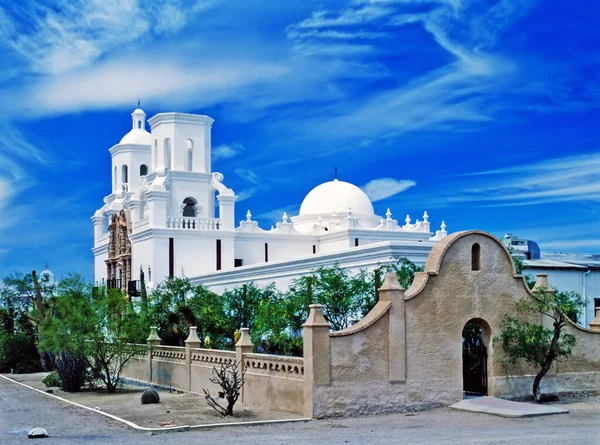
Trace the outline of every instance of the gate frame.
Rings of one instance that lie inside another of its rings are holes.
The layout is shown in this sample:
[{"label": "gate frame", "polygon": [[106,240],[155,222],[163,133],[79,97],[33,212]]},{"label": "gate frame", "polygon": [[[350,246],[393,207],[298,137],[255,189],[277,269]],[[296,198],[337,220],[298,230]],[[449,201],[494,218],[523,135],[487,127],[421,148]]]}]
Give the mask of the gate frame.
[{"label": "gate frame", "polygon": [[[487,356],[486,360],[487,396],[494,396],[494,385],[493,362],[492,331],[490,325],[485,319],[477,317],[468,319],[463,325],[463,329],[461,331],[461,358],[462,356],[463,348],[462,333],[468,323],[474,321],[480,328],[482,332],[482,336],[483,344],[486,349]],[[463,396],[465,395],[464,382],[464,377],[463,360],[461,360],[461,383]]]}]

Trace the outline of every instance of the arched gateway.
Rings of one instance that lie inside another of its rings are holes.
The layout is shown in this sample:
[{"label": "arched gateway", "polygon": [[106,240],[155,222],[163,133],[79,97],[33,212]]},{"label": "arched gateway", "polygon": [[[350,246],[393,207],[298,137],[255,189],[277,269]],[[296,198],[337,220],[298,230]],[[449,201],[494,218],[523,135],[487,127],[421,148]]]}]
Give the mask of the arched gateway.
[{"label": "arched gateway", "polygon": [[491,337],[491,330],[488,323],[481,319],[471,319],[465,325],[462,332],[462,362],[463,384],[463,393],[467,395],[484,396],[488,395],[488,371],[490,367],[488,364],[489,354],[488,350]]}]

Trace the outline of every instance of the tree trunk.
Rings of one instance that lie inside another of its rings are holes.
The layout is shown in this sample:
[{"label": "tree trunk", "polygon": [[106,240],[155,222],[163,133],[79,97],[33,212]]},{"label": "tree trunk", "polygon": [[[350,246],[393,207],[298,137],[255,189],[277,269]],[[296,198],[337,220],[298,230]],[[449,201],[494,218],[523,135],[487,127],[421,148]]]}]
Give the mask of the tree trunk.
[{"label": "tree trunk", "polygon": [[536,403],[540,403],[541,393],[539,387],[540,383],[542,379],[546,374],[550,368],[556,356],[556,352],[560,335],[560,332],[562,328],[562,324],[555,324],[554,329],[554,333],[548,353],[542,364],[541,369],[534,379],[533,388],[533,399]]}]

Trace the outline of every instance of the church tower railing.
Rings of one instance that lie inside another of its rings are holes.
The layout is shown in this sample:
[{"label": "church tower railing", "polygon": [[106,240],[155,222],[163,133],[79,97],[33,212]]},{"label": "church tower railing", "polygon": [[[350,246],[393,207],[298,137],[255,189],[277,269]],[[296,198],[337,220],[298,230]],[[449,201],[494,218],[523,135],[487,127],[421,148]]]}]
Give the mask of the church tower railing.
[{"label": "church tower railing", "polygon": [[220,229],[221,223],[219,218],[207,218],[185,217],[167,217],[166,224],[167,228],[176,229],[203,230],[208,230],[208,231]]}]

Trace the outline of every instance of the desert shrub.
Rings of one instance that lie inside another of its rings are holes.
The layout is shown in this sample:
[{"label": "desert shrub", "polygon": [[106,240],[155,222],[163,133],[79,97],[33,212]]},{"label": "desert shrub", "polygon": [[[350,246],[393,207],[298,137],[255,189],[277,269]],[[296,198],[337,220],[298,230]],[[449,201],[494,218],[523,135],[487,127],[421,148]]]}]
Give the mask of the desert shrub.
[{"label": "desert shrub", "polygon": [[60,388],[67,392],[79,392],[85,386],[87,378],[87,363],[83,357],[78,357],[69,351],[65,350],[52,355],[53,365],[60,378]]},{"label": "desert shrub", "polygon": [[12,334],[7,334],[0,331],[0,372],[29,373],[41,371],[40,358],[33,337],[25,333],[19,332]]},{"label": "desert shrub", "polygon": [[42,381],[46,387],[59,387],[63,386],[61,381],[60,376],[57,371],[51,371]]}]

